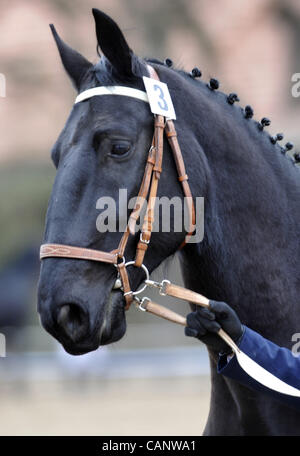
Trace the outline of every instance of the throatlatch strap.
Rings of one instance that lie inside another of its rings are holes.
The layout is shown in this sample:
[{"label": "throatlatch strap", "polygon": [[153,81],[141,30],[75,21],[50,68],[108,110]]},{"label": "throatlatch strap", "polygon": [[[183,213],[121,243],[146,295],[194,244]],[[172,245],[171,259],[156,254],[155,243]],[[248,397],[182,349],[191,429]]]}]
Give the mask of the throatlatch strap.
[{"label": "throatlatch strap", "polygon": [[180,249],[187,243],[189,238],[193,233],[195,229],[196,220],[195,209],[192,195],[190,187],[188,181],[188,176],[185,169],[185,166],[182,154],[181,149],[178,142],[176,129],[172,120],[168,120],[166,124],[166,133],[171,149],[172,149],[178,175],[178,179],[181,183],[188,207],[189,213],[189,229],[188,233],[185,238],[184,242],[181,244]]}]

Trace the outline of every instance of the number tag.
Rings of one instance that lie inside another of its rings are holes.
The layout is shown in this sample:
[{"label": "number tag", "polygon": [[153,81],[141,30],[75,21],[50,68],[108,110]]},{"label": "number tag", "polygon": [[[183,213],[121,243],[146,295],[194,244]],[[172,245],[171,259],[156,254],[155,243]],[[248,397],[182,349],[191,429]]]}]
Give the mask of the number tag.
[{"label": "number tag", "polygon": [[149,78],[144,76],[143,79],[146,90],[148,97],[151,110],[153,114],[158,114],[170,119],[176,119],[176,115],[172,101],[167,84],[156,80],[152,78]]}]

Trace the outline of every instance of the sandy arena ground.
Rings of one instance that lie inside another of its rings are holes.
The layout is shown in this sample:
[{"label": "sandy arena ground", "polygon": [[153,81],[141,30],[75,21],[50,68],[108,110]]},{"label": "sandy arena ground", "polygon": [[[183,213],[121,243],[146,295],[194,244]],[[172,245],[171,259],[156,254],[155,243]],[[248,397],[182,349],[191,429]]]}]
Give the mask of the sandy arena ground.
[{"label": "sandy arena ground", "polygon": [[31,383],[27,385],[1,385],[0,394],[1,407],[0,430],[0,435],[100,435],[104,436],[125,435],[171,435],[176,436],[201,435],[208,415],[210,388],[209,377],[195,377],[119,380],[71,382],[47,382]]}]

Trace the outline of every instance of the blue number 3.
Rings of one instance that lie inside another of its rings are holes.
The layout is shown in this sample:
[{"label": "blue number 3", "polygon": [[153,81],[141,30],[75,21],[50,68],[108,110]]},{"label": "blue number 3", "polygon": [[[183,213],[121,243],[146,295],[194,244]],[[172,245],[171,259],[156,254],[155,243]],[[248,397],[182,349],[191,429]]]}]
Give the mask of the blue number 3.
[{"label": "blue number 3", "polygon": [[160,86],[156,85],[154,85],[154,90],[157,91],[157,89],[160,93],[159,94],[159,98],[163,101],[158,101],[158,104],[161,109],[165,111],[168,111],[168,105],[164,97],[164,93]]}]

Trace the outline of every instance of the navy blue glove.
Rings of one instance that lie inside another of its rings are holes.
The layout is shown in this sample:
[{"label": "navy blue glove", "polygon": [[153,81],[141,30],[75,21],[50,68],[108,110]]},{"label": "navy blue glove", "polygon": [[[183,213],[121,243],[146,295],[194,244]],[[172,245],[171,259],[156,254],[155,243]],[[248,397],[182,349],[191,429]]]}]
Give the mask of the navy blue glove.
[{"label": "navy blue glove", "polygon": [[211,349],[220,353],[230,353],[231,349],[216,333],[222,328],[237,344],[241,337],[244,329],[235,311],[227,304],[223,302],[214,301],[210,301],[210,305],[209,310],[205,308],[196,308],[198,310],[187,315],[187,326],[185,329],[185,335],[197,338],[207,345]]}]

